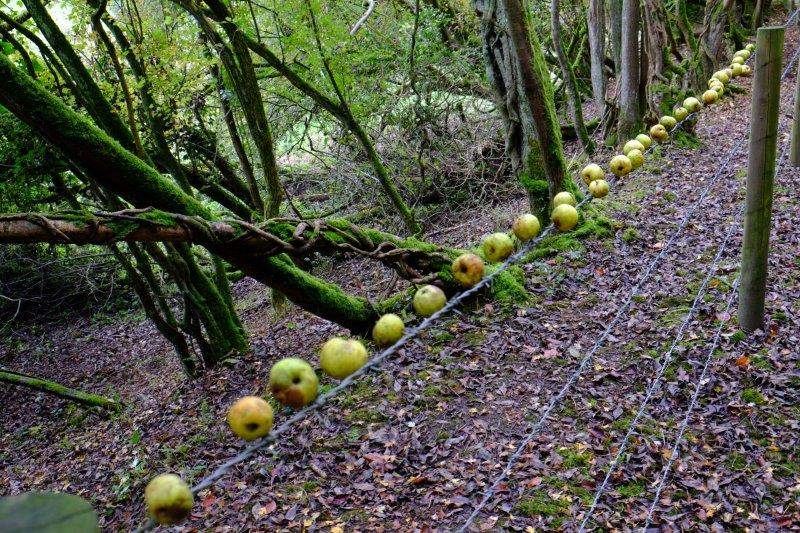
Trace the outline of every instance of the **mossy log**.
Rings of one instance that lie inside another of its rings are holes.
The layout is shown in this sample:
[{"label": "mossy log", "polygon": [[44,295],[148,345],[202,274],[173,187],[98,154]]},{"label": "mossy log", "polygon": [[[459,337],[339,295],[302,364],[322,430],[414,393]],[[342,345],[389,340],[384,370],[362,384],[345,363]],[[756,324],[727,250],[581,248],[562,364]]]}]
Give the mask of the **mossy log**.
[{"label": "mossy log", "polygon": [[0,370],[0,381],[26,387],[30,389],[40,391],[77,402],[84,405],[97,406],[110,410],[116,411],[122,408],[121,403],[102,396],[70,388],[52,381],[6,370]]}]

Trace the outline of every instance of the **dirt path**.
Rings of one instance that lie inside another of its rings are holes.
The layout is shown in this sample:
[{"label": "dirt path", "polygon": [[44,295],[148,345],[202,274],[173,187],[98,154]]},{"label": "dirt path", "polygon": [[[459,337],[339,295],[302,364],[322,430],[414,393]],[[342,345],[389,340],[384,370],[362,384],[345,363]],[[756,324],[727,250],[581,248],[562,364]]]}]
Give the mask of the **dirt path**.
[{"label": "dirt path", "polygon": [[[657,254],[733,145],[746,146],[749,91],[702,113],[696,131],[702,145],[694,149],[668,145],[600,204],[615,223],[614,234],[524,267],[532,301],[522,308],[491,303],[465,312],[444,323],[268,450],[201,494],[188,529],[233,531],[259,529],[450,530],[460,526],[549,400],[557,392],[632,289],[644,266]],[[26,346],[21,369],[102,391],[106,387],[119,391],[131,408],[110,420],[20,389],[0,388],[0,495],[34,489],[65,490],[91,496],[108,530],[132,529],[142,520],[141,490],[154,471],[173,470],[195,480],[242,447],[223,426],[226,406],[239,395],[263,391],[269,366],[277,358],[295,355],[315,359],[314,348],[336,329],[324,322],[295,311],[275,325],[264,318],[265,291],[245,282],[237,288],[238,300],[253,340],[254,354],[231,369],[219,369],[194,382],[186,382],[150,325],[71,324]],[[777,180],[768,331],[747,343],[728,325],[679,455],[656,509],[655,522],[693,531],[745,527],[766,529],[800,525],[799,377],[800,299],[800,234],[796,227],[800,173],[784,166]],[[702,280],[741,203],[746,150],[740,150],[674,247],[635,298],[627,316],[525,453],[477,523],[476,529],[577,528]],[[740,237],[737,233],[675,356],[595,514],[594,526],[625,529],[641,526],[695,384],[738,265]],[[477,216],[481,231],[503,223],[525,203],[519,198],[505,210]],[[788,132],[794,74],[784,82],[781,127]],[[787,58],[798,42],[797,29],[787,33]],[[467,225],[472,234],[442,236],[449,239],[475,239],[476,229]],[[743,354],[750,360],[744,369],[734,363]]]}]

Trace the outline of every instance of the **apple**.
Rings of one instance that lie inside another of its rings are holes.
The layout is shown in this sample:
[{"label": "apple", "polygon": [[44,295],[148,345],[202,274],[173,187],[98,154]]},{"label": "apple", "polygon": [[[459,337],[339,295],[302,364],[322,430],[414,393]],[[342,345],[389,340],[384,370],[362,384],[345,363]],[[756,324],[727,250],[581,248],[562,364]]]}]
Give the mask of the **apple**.
[{"label": "apple", "polygon": [[632,170],[640,168],[644,163],[644,157],[641,151],[637,150],[632,150],[627,156],[631,162]]},{"label": "apple", "polygon": [[297,409],[301,408],[310,403],[318,396],[318,378],[312,367],[301,358],[283,358],[272,366],[269,376],[269,386],[272,393],[278,401],[284,405]]},{"label": "apple", "polygon": [[443,291],[438,287],[431,285],[425,285],[418,289],[414,296],[412,303],[414,310],[420,315],[424,317],[428,317],[444,307],[446,303],[446,297]]},{"label": "apple", "polygon": [[484,260],[472,253],[466,253],[461,255],[453,261],[451,268],[454,279],[463,287],[471,287],[478,283],[483,278],[484,272]]},{"label": "apple", "polygon": [[667,130],[670,130],[674,128],[677,124],[677,122],[675,118],[671,116],[664,116],[659,120],[660,124],[664,126]]},{"label": "apple", "polygon": [[723,70],[724,74],[725,73],[729,80],[732,79],[733,75],[733,72],[731,68],[730,67]]},{"label": "apple", "polygon": [[[398,315],[391,313],[387,313],[380,318],[373,327],[372,334],[373,339],[377,345],[383,347],[392,345],[398,341],[403,335],[405,330],[405,326],[402,320]],[[483,263],[481,259],[481,272],[482,274]]]},{"label": "apple", "polygon": [[234,403],[229,410],[227,416],[227,421],[232,431],[238,436],[246,441],[250,441],[268,434],[273,427],[274,419],[274,415],[272,407],[264,399],[254,396],[245,396]]},{"label": "apple", "polygon": [[743,65],[741,64],[732,64],[731,67],[733,74],[734,77],[738,77],[742,75],[743,69]]},{"label": "apple", "polygon": [[745,48],[748,51],[752,53],[756,48],[755,44],[753,43],[748,43]]},{"label": "apple", "polygon": [[730,77],[726,71],[722,70],[716,72],[711,76],[714,78],[718,79],[721,83],[726,84],[730,81]]},{"label": "apple", "polygon": [[589,190],[594,198],[602,198],[606,196],[609,192],[610,188],[608,183],[604,180],[596,180],[589,185]]},{"label": "apple", "polygon": [[540,228],[540,223],[537,217],[531,214],[523,214],[516,218],[512,226],[513,234],[522,242],[527,242],[534,238],[539,234]]},{"label": "apple", "polygon": [[554,209],[551,214],[551,219],[556,228],[562,232],[571,230],[577,225],[578,219],[578,213],[575,207],[568,204],[561,204]]},{"label": "apple", "polygon": [[688,118],[689,113],[687,109],[683,107],[679,107],[674,110],[673,115],[677,121],[682,121],[686,119],[687,116]]},{"label": "apple", "polygon": [[744,64],[746,65],[742,65],[742,76],[750,76],[752,73],[752,68],[748,65]]},{"label": "apple", "polygon": [[650,130],[650,136],[660,142],[666,141],[670,137],[665,127],[661,124],[657,124],[652,126]]},{"label": "apple", "polygon": [[193,496],[189,487],[180,477],[174,474],[160,474],[151,480],[145,488],[144,499],[148,514],[159,524],[168,525],[179,523],[189,515],[193,505]]},{"label": "apple", "polygon": [[747,49],[743,49],[738,51],[734,54],[734,57],[741,57],[746,61],[751,56],[751,52]]},{"label": "apple", "polygon": [[566,191],[562,191],[555,195],[553,199],[553,207],[563,204],[568,204],[574,206],[578,204],[575,198],[571,193]]},{"label": "apple", "polygon": [[714,85],[719,85],[724,87],[724,85],[719,79],[715,78],[710,78],[708,81],[708,88],[713,88]]},{"label": "apple", "polygon": [[687,97],[683,103],[683,107],[687,109],[690,113],[694,113],[699,111],[702,107],[702,105],[698,99],[694,97]]},{"label": "apple", "polygon": [[322,347],[320,354],[320,364],[324,372],[330,376],[337,379],[343,379],[360,369],[367,362],[367,350],[363,344],[358,340],[354,339],[345,339],[337,337],[333,337],[326,342]]},{"label": "apple", "polygon": [[623,176],[629,173],[632,169],[632,165],[630,160],[627,156],[623,155],[617,155],[612,158],[609,164],[611,171],[617,176]]},{"label": "apple", "polygon": [[640,152],[644,152],[646,148],[643,144],[637,140],[629,140],[624,146],[622,150],[623,154],[627,155],[630,151],[635,150],[639,150]]},{"label": "apple", "polygon": [[605,177],[605,173],[601,167],[595,163],[591,163],[583,168],[581,175],[587,185],[593,181],[597,179],[602,179]]},{"label": "apple", "polygon": [[502,261],[509,257],[513,251],[513,242],[508,234],[498,232],[485,237],[482,243],[482,250],[485,257],[488,261],[493,263]]},{"label": "apple", "polygon": [[722,84],[718,82],[719,83],[711,84],[709,85],[709,89],[716,91],[719,96],[721,97],[724,93],[724,87]]},{"label": "apple", "polygon": [[717,92],[713,89],[709,89],[703,93],[702,98],[706,105],[712,104],[718,101],[719,96]]},{"label": "apple", "polygon": [[640,134],[636,136],[636,140],[639,141],[644,147],[646,151],[651,145],[652,141],[648,135],[642,134]]},{"label": "apple", "polygon": [[745,60],[743,57],[739,56],[736,56],[732,58],[731,64],[744,64]]}]

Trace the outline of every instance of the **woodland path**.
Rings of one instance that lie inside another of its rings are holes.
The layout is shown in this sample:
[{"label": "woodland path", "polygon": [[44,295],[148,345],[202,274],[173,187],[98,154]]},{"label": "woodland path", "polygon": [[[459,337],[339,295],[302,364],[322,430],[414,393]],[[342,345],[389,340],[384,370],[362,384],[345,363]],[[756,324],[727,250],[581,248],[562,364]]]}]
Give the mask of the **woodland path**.
[{"label": "woodland path", "polygon": [[[748,79],[738,81],[749,90],[701,113],[696,128],[700,147],[667,145],[598,204],[615,222],[614,235],[523,266],[533,301],[521,308],[489,303],[457,314],[410,346],[253,461],[244,463],[201,495],[187,530],[303,529],[384,530],[453,530],[460,526],[549,400],[559,389],[635,285],[643,268],[658,252],[733,145],[746,147],[750,96]],[[313,356],[313,349],[335,328],[294,310],[275,327],[264,320],[259,297],[245,282],[236,289],[256,351],[250,360],[213,372],[192,384],[184,381],[147,324],[127,325],[71,324],[32,340],[22,365],[26,371],[93,387],[115,386],[135,408],[109,420],[17,389],[0,388],[4,415],[0,421],[0,493],[34,489],[69,490],[92,498],[109,530],[135,529],[144,517],[139,495],[151,472],[172,469],[197,479],[241,447],[224,428],[224,411],[241,394],[262,392],[270,364],[280,356]],[[655,523],[696,531],[748,527],[763,531],[800,525],[800,230],[799,172],[783,164],[776,180],[767,331],[746,342],[727,324],[677,460],[656,508]],[[627,316],[525,453],[478,521],[476,529],[577,528],[616,450],[742,201],[746,151],[738,151],[692,221],[641,290]],[[687,407],[738,267],[741,234],[737,232],[671,364],[594,516],[596,527],[626,529],[643,525],[654,489]],[[480,214],[477,223],[459,229],[470,234],[441,236],[454,243],[477,238],[478,230],[505,225],[513,211],[525,205],[520,197],[506,211]],[[796,75],[793,71],[783,83],[779,151],[787,144]],[[791,57],[798,43],[798,29],[787,31],[785,58]],[[52,424],[52,416],[66,414],[64,425]],[[76,363],[59,369],[53,362],[66,360]],[[742,355],[750,360],[744,368],[735,364]]]}]

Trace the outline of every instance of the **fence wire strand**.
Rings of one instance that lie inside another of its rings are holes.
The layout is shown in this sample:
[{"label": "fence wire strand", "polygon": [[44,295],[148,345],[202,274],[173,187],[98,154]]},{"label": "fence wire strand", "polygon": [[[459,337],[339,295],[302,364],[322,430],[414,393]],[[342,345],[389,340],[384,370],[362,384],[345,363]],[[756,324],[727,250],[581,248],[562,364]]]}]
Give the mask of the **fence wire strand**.
[{"label": "fence wire strand", "polygon": [[[458,530],[461,533],[465,532],[474,522],[485,507],[493,497],[502,482],[506,479],[526,448],[539,433],[553,409],[559,404],[579,378],[588,364],[593,358],[596,352],[632,304],[634,298],[668,250],[685,228],[694,213],[708,194],[715,183],[719,180],[727,166],[737,152],[744,150],[744,146],[735,145],[726,154],[723,161],[693,206],[689,209],[671,237],[640,277],[636,285],[623,305],[618,309],[617,313],[590,350],[567,381],[549,403],[529,432],[508,460],[505,467],[485,492],[480,502]],[[799,46],[780,78],[784,79],[794,62],[800,54]],[[787,22],[786,27],[796,17],[800,8],[792,14]],[[685,120],[689,119],[693,115],[689,115]]]}]

